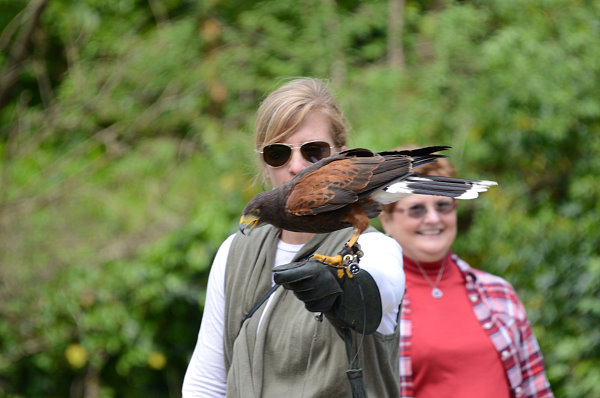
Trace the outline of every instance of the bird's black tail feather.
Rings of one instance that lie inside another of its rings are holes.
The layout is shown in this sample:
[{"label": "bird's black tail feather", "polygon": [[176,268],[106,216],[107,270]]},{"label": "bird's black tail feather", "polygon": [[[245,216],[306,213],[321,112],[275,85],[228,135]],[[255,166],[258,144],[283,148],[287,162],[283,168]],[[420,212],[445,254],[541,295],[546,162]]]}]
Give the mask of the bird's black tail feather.
[{"label": "bird's black tail feather", "polygon": [[458,199],[472,199],[477,197],[479,193],[487,191],[490,186],[497,185],[495,181],[479,180],[471,180],[465,179],[425,175],[421,176],[416,174],[408,177],[403,181],[410,192],[416,194],[432,195],[452,197]]},{"label": "bird's black tail feather", "polygon": [[398,156],[408,156],[412,158],[411,169],[414,169],[432,162],[439,158],[446,158],[447,156],[434,153],[444,150],[450,149],[452,147],[443,145],[444,146],[431,146],[413,149],[404,150],[390,151],[379,152],[379,154],[385,157]]},{"label": "bird's black tail feather", "polygon": [[437,159],[441,158],[445,158],[448,157],[444,155],[432,154],[433,155],[421,156],[413,157],[412,165],[412,169],[434,162]]},{"label": "bird's black tail feather", "polygon": [[[379,152],[379,154],[384,156],[386,155],[390,155],[394,154],[415,157],[432,155],[433,153],[438,152],[443,150],[447,150],[451,148],[451,146],[443,145],[438,146],[431,146],[413,149],[403,150],[394,150]],[[436,156],[444,156],[442,155],[433,155]]]}]

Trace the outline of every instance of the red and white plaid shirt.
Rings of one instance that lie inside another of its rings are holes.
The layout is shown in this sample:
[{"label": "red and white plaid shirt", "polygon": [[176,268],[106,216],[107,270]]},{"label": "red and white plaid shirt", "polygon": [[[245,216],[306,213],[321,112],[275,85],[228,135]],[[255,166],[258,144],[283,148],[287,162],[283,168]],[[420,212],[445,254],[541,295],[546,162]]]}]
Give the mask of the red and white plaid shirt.
[{"label": "red and white plaid shirt", "polygon": [[[471,267],[456,255],[452,253],[452,259],[457,265],[464,277],[466,290],[475,315],[481,326],[486,332],[495,347],[502,362],[510,388],[511,396],[516,398],[527,397],[554,397],[545,373],[542,355],[537,341],[533,333],[524,308],[518,296],[510,284],[502,278]],[[400,328],[401,337],[399,355],[399,364],[402,398],[414,397],[414,383],[411,359],[411,344],[412,330],[411,311],[409,291],[407,289],[402,306]]]}]

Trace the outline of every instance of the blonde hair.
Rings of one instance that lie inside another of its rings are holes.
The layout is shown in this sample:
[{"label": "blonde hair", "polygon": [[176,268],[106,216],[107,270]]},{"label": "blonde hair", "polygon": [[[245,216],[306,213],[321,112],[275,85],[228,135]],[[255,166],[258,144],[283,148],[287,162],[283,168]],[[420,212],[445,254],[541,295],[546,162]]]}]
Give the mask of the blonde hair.
[{"label": "blonde hair", "polygon": [[255,149],[260,151],[264,146],[281,141],[294,132],[312,110],[318,110],[329,118],[331,126],[330,130],[335,147],[339,149],[347,144],[347,127],[345,117],[340,107],[329,91],[325,82],[321,80],[312,78],[298,78],[287,83],[274,91],[265,98],[258,109],[254,130]]}]

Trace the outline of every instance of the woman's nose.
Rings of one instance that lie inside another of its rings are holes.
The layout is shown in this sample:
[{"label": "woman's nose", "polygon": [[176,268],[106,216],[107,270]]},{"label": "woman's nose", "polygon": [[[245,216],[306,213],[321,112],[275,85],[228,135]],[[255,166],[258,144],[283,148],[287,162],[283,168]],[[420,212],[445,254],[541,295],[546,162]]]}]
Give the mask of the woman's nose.
[{"label": "woman's nose", "polygon": [[426,213],[424,217],[424,221],[430,223],[436,223],[440,221],[440,217],[436,209],[432,206],[427,206],[426,209]]},{"label": "woman's nose", "polygon": [[289,164],[289,169],[292,174],[296,175],[309,165],[309,161],[305,160],[301,153],[299,148],[294,148],[292,151],[291,158]]}]

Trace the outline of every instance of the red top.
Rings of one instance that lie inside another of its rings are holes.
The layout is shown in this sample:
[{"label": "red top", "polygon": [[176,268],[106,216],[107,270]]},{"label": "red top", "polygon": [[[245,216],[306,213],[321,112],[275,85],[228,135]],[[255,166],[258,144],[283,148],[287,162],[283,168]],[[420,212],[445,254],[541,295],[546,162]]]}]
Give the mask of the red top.
[{"label": "red top", "polygon": [[510,396],[508,381],[500,358],[492,342],[481,326],[475,315],[466,290],[463,275],[449,254],[444,260],[433,263],[419,263],[426,272],[431,282],[435,284],[442,262],[447,261],[440,283],[436,286],[444,293],[440,299],[432,297],[432,287],[412,260],[404,256],[404,266],[407,290],[410,294],[412,315],[412,362],[414,378],[414,390],[416,398],[439,397],[467,397],[506,398]]}]

